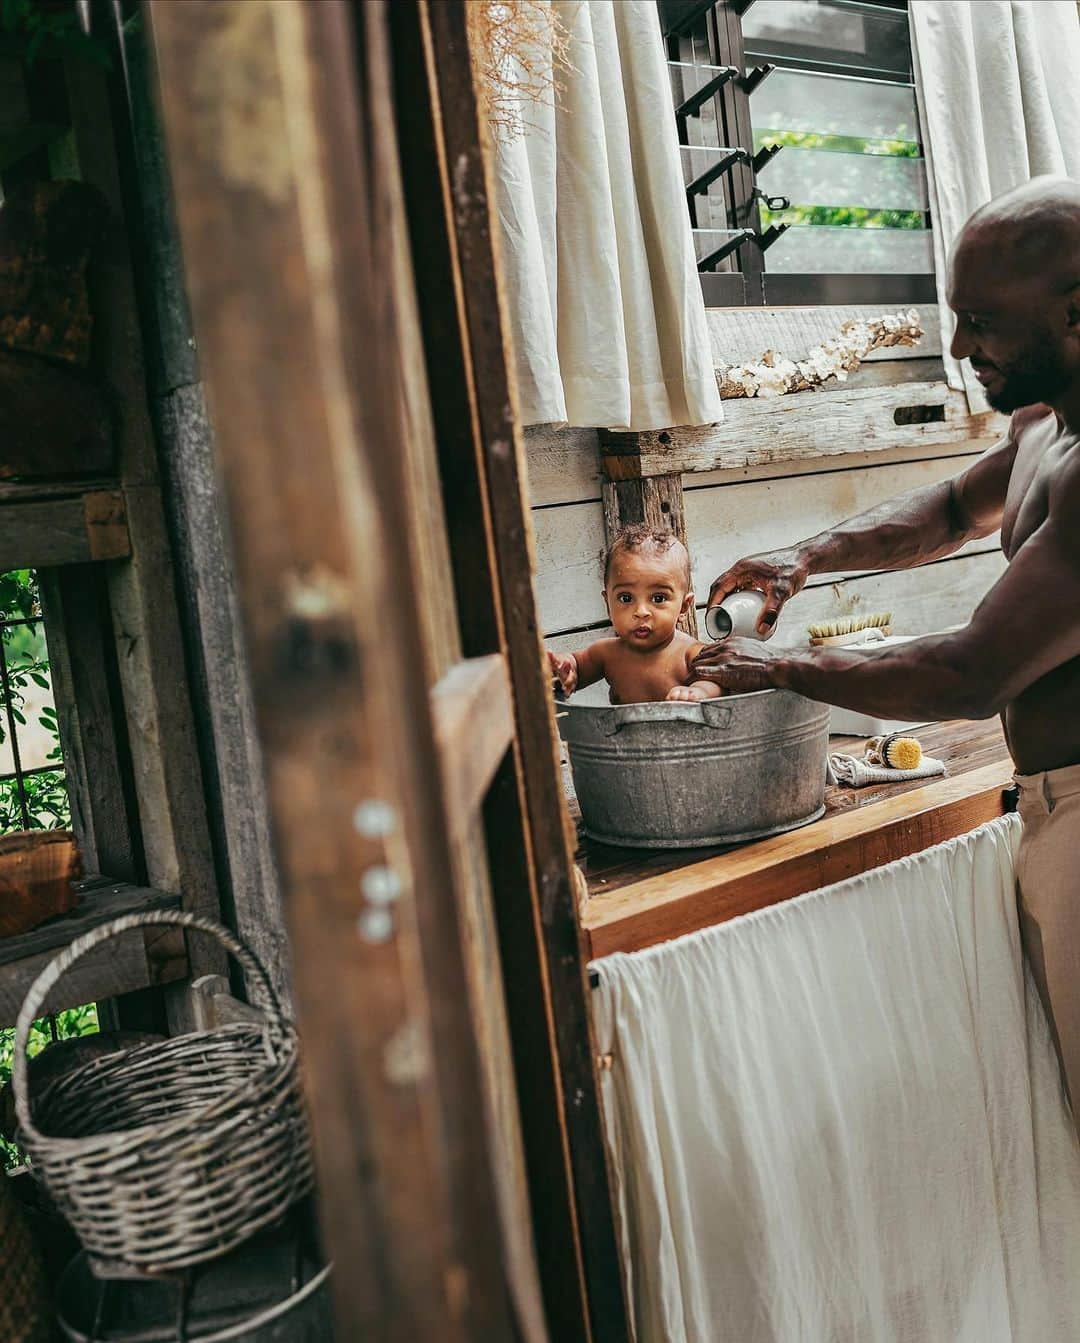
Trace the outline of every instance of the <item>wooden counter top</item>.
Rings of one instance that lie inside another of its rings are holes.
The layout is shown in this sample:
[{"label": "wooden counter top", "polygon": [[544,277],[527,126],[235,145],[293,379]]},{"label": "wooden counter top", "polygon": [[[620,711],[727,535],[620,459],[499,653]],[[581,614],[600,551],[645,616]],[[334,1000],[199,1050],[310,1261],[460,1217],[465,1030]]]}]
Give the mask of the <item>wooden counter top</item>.
[{"label": "wooden counter top", "polygon": [[[916,732],[927,754],[944,760],[949,773],[943,778],[853,789],[839,786],[827,788],[825,816],[810,825],[772,838],[724,848],[661,851],[618,849],[581,839],[577,860],[586,876],[590,896],[582,918],[593,958],[618,950],[634,950],[761,908],[915,852],[980,825],[1002,812],[1002,790],[1009,784],[1013,770],[998,720],[977,723],[957,722],[932,725]],[[833,737],[829,749],[861,755],[864,739]]]}]

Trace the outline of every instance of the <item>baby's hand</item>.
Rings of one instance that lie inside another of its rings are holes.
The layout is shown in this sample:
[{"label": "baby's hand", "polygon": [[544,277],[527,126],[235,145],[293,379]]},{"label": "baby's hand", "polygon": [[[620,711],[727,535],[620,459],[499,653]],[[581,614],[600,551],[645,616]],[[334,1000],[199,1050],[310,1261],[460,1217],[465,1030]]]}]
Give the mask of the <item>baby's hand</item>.
[{"label": "baby's hand", "polygon": [[696,702],[718,697],[719,687],[707,682],[696,682],[691,684],[673,687],[667,694],[666,699],[670,701],[687,701]]},{"label": "baby's hand", "polygon": [[557,679],[564,694],[570,696],[577,687],[578,671],[576,659],[573,654],[562,656],[548,650],[549,665],[553,674]]},{"label": "baby's hand", "polygon": [[668,693],[666,697],[667,701],[700,701],[710,697],[706,689],[698,685],[690,685],[688,686],[675,686]]}]

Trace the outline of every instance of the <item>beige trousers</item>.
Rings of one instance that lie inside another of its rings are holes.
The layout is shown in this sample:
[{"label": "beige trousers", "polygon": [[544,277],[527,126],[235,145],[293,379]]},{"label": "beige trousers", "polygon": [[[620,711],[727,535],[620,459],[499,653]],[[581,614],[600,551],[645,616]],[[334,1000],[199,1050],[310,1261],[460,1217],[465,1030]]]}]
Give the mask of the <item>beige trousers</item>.
[{"label": "beige trousers", "polygon": [[1019,920],[1022,939],[1059,1053],[1067,1089],[1080,1125],[1080,764],[1029,776],[1016,776],[1020,791],[1019,809],[1024,825],[1017,862]]}]

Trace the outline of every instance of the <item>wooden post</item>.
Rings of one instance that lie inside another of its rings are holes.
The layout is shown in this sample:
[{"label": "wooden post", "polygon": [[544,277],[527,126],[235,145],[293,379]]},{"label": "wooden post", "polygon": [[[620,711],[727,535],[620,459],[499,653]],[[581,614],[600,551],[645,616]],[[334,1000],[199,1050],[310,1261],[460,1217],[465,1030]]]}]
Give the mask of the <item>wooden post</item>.
[{"label": "wooden post", "polygon": [[513,1333],[458,901],[453,888],[454,849],[440,787],[435,713],[427,691],[432,659],[425,648],[403,443],[409,427],[401,381],[401,277],[393,253],[393,194],[382,179],[377,119],[390,113],[370,95],[363,33],[385,30],[385,6],[291,0],[162,0],[151,5],[193,311],[230,512],[259,733],[263,744],[315,1128],[323,1224],[333,1258],[338,1335],[347,1340],[508,1340]]}]

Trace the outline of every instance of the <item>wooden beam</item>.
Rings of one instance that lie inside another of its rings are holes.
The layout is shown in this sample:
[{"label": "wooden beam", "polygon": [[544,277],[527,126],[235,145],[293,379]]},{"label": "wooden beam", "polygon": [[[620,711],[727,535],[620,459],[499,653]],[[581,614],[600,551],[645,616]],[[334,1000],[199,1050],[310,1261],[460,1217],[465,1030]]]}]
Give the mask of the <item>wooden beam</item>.
[{"label": "wooden beam", "polygon": [[130,554],[124,499],[119,490],[94,490],[68,497],[34,502],[0,502],[0,571],[20,567],[41,568],[123,558]]},{"label": "wooden beam", "polygon": [[[591,1338],[623,1343],[629,1333],[598,1097],[568,823],[556,764],[553,708],[536,622],[533,539],[524,497],[525,475],[493,238],[485,127],[480,120],[471,72],[465,4],[409,2],[392,5],[398,122],[407,168],[404,178],[413,251],[426,265],[421,309],[464,647],[471,656],[505,649],[514,689],[517,736],[513,755],[500,767],[484,813],[528,1164],[535,1229],[549,1333],[561,1343]],[[418,96],[416,70],[433,70],[432,86]]]},{"label": "wooden beam", "polygon": [[893,798],[823,820],[802,829],[754,843],[686,867],[621,887],[609,895],[596,894],[588,901],[583,920],[594,960],[617,951],[633,951],[758,910],[885,864],[971,830],[1003,813],[1002,791],[1010,782],[1013,764],[1005,759],[954,778],[940,780]]},{"label": "wooden beam", "polygon": [[[724,400],[724,422],[700,427],[677,427],[656,431],[600,431],[600,449],[604,472],[611,480],[630,480],[680,472],[698,472],[808,460],[907,447],[969,445],[973,451],[990,446],[1008,427],[1004,417],[993,414],[969,415],[965,395],[940,382],[908,382],[890,385],[791,394],[783,397]],[[944,417],[918,422],[918,415]]]},{"label": "wooden beam", "polygon": [[[385,5],[291,0],[198,0],[179,6],[161,1],[151,6],[178,211],[194,319],[230,512],[237,578],[291,944],[328,1252],[340,1266],[332,1279],[339,1337],[389,1343],[425,1338],[510,1340],[512,1328],[463,943],[466,935],[452,883],[453,850],[442,802],[421,625],[401,448],[404,433],[392,203],[376,122],[390,115],[368,68],[388,70]],[[371,593],[394,594],[372,619]]]},{"label": "wooden beam", "polygon": [[452,831],[459,838],[467,834],[475,819],[500,762],[510,747],[514,734],[513,697],[505,658],[500,653],[459,662],[444,675],[431,691],[436,741],[439,752],[446,804]]}]

